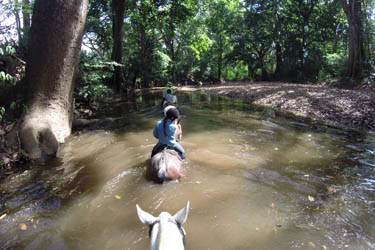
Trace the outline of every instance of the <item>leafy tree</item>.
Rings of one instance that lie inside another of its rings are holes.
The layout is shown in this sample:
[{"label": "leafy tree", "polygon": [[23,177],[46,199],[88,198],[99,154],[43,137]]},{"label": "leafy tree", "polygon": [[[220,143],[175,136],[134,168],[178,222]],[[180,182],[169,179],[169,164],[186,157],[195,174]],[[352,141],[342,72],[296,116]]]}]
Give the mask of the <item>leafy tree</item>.
[{"label": "leafy tree", "polygon": [[132,68],[132,78],[133,88],[135,88],[139,80],[139,86],[146,87],[150,86],[154,79],[158,78],[152,68],[155,61],[155,49],[158,45],[158,41],[157,37],[155,23],[156,25],[156,12],[158,7],[159,1],[140,0],[138,1],[134,1],[130,7],[130,13],[131,33],[133,43],[128,44],[131,46],[135,46],[137,49],[133,51],[136,58],[130,67]]},{"label": "leafy tree", "polygon": [[287,30],[283,36],[284,46],[284,58],[286,67],[283,71],[290,75],[295,75],[298,77],[293,80],[317,80],[316,77],[321,69],[319,66],[324,60],[322,54],[324,46],[327,45],[327,41],[332,41],[337,34],[338,18],[339,9],[337,3],[333,1],[301,1],[288,1],[284,2],[283,7],[285,10],[283,27]]},{"label": "leafy tree", "polygon": [[14,47],[17,47],[17,54],[23,58],[25,57],[27,49],[27,39],[31,21],[30,14],[32,10],[33,6],[33,2],[29,0],[8,0],[0,2],[0,12],[2,20],[0,20],[0,35],[2,36],[2,40],[7,44],[12,43]]},{"label": "leafy tree", "polygon": [[161,37],[166,47],[166,53],[170,58],[168,67],[173,81],[176,82],[176,74],[177,60],[183,48],[184,32],[182,32],[182,26],[192,14],[191,12],[196,1],[166,1],[159,7],[158,16],[158,26]]},{"label": "leafy tree", "polygon": [[[15,86],[17,82],[21,77],[20,72],[17,72],[15,65],[5,65],[8,64],[13,64],[13,62],[11,58],[15,53],[15,48],[9,45],[4,47],[6,48],[4,50],[1,46],[0,49],[0,61],[5,62],[7,62],[1,66],[6,66],[4,67],[0,67],[0,87],[4,89],[5,88],[10,86],[8,85]],[[2,121],[5,114],[6,108],[3,105],[6,103],[4,101],[5,98],[1,98],[4,100],[1,100],[3,106],[0,106],[0,122]],[[18,78],[17,76],[18,73]]]},{"label": "leafy tree", "polygon": [[215,42],[212,45],[212,55],[216,63],[216,79],[220,81],[222,80],[223,61],[226,53],[225,48],[228,47],[231,19],[232,21],[234,17],[234,13],[237,9],[239,5],[239,1],[217,0],[213,0],[209,2],[208,7],[206,25],[207,25],[210,38]]},{"label": "leafy tree", "polygon": [[250,58],[247,59],[249,65],[251,58],[253,59],[253,71],[252,75],[256,75],[255,74],[254,70],[259,69],[261,70],[261,80],[268,80],[268,71],[273,69],[267,69],[267,64],[266,62],[270,60],[269,56],[272,48],[273,40],[273,26],[274,28],[273,19],[272,2],[268,3],[267,1],[261,3],[253,1],[255,2],[249,2],[246,8],[245,17],[246,33],[244,34],[245,42],[246,46],[248,46],[250,50]]},{"label": "leafy tree", "polygon": [[104,60],[110,58],[113,44],[112,37],[112,25],[110,1],[106,0],[90,0],[89,10],[88,11],[86,23],[86,27],[83,39],[83,45],[92,53]]},{"label": "leafy tree", "polygon": [[112,73],[115,67],[120,65],[110,60],[109,61],[105,61],[97,57],[95,54],[91,53],[83,52],[81,55],[80,67],[80,71],[77,82],[79,86],[76,86],[75,97],[82,100],[87,103],[92,104],[97,100],[102,100],[107,98],[113,95],[113,90],[104,83],[111,81],[113,77]]}]

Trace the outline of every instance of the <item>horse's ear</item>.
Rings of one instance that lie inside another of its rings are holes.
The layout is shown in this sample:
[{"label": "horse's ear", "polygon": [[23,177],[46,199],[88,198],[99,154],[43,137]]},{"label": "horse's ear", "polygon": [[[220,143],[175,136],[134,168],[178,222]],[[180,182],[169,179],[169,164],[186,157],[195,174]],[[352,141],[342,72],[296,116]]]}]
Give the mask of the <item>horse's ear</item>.
[{"label": "horse's ear", "polygon": [[137,213],[140,220],[143,224],[147,225],[151,225],[155,222],[157,218],[156,218],[150,214],[142,210],[138,205],[137,203],[136,205]]},{"label": "horse's ear", "polygon": [[189,210],[189,202],[188,200],[186,207],[177,212],[173,217],[174,217],[175,221],[181,225],[186,222]]}]

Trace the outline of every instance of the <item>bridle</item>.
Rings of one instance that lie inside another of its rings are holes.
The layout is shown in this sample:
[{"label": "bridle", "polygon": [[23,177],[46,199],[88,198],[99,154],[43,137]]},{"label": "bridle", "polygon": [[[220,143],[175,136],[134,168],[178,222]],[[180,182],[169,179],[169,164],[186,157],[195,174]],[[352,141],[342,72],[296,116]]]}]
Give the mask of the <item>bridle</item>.
[{"label": "bridle", "polygon": [[[186,235],[185,231],[180,223],[176,222],[177,221],[170,219],[172,218],[168,218],[168,222],[175,224],[179,230],[180,233],[182,237],[183,241],[184,248],[186,248]],[[157,220],[151,224],[149,226],[149,236],[151,239],[151,236],[154,225],[160,223],[160,219]]]}]

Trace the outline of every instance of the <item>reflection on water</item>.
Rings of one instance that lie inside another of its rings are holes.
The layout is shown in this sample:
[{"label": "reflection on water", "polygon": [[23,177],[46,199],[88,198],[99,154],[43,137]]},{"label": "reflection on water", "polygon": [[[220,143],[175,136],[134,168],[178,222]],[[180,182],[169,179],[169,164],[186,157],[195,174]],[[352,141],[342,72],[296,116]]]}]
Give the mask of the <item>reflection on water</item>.
[{"label": "reflection on water", "polygon": [[347,131],[307,124],[278,117],[274,113],[251,107],[239,101],[197,94],[182,94],[178,96],[183,117],[183,138],[181,142],[186,151],[189,162],[186,166],[186,176],[179,182],[172,182],[161,185],[145,180],[145,170],[149,163],[151,149],[156,142],[152,135],[153,126],[161,116],[158,94],[145,95],[135,101],[111,107],[118,118],[105,119],[98,125],[79,131],[61,148],[58,159],[47,167],[37,167],[1,182],[0,215],[0,248],[8,249],[148,249],[148,229],[138,221],[135,208],[136,203],[156,216],[162,211],[174,213],[186,205],[186,201],[190,200],[191,208],[186,225],[188,249],[373,249],[375,240],[375,220],[373,216],[375,208],[375,142],[374,135],[352,135]]}]

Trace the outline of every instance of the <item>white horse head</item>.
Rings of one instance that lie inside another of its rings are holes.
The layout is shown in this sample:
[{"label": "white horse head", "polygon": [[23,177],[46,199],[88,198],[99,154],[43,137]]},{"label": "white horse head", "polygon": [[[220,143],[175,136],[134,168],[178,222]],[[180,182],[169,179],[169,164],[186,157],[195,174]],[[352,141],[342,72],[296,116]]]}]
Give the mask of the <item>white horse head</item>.
[{"label": "white horse head", "polygon": [[149,234],[150,238],[150,250],[185,250],[185,232],[181,225],[186,221],[188,215],[189,207],[189,202],[188,200],[186,207],[177,212],[174,216],[171,215],[167,212],[162,212],[159,217],[155,217],[152,215],[144,211],[138,205],[136,205],[138,216],[140,220],[143,224],[148,225],[150,228]]},{"label": "white horse head", "polygon": [[176,107],[172,105],[169,105],[163,108],[164,117],[166,117],[166,114],[168,110],[172,109],[176,109]]}]

